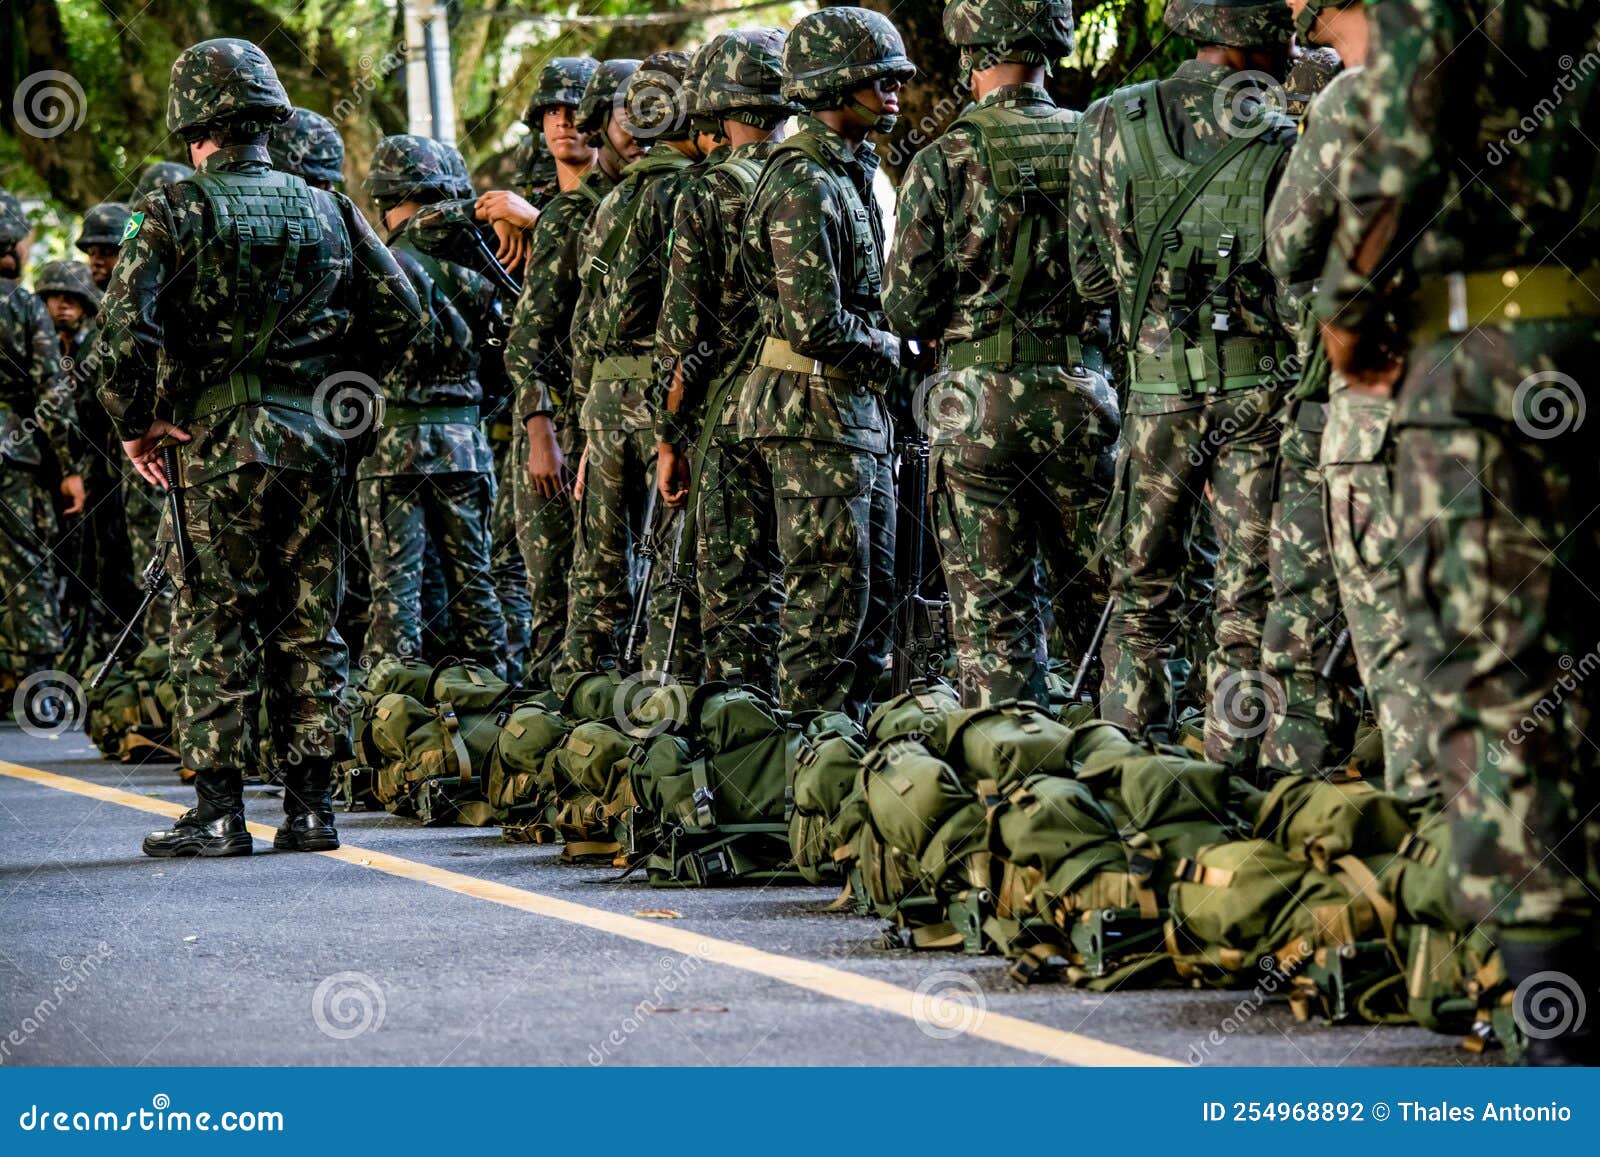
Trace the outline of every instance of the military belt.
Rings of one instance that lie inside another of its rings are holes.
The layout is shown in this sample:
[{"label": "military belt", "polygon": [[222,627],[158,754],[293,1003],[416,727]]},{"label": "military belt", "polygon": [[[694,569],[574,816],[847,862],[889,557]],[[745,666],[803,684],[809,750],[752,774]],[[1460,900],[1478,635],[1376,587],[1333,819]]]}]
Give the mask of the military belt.
[{"label": "military belt", "polygon": [[1600,266],[1575,275],[1562,266],[1531,268],[1512,268],[1452,274],[1425,283],[1416,295],[1412,340],[1420,345],[1448,334],[1463,334],[1476,327],[1522,322],[1600,316]]},{"label": "military belt", "polygon": [[1014,337],[1007,341],[1005,335],[993,335],[985,339],[954,344],[948,348],[947,363],[949,369],[992,368],[1003,372],[1019,365],[1053,365],[1069,368],[1081,368],[1103,374],[1105,367],[1104,353],[1097,347],[1084,345],[1077,337],[1068,335],[1045,339],[1025,335]]},{"label": "military belt", "polygon": [[498,419],[488,425],[487,436],[492,443],[503,444],[511,442],[515,434],[515,428],[510,421],[503,419]]},{"label": "military belt", "polygon": [[456,405],[418,405],[390,402],[386,400],[384,404],[382,425],[386,428],[432,424],[477,424],[480,417],[479,408],[476,404]]},{"label": "military belt", "polygon": [[314,395],[299,390],[266,385],[262,385],[256,374],[239,374],[224,383],[202,389],[187,405],[179,405],[175,416],[180,425],[206,418],[214,414],[245,405],[275,405],[308,414],[315,414],[317,409]]},{"label": "military belt", "polygon": [[1132,358],[1131,388],[1134,392],[1161,395],[1178,395],[1223,393],[1258,387],[1271,382],[1288,380],[1290,375],[1289,346],[1255,335],[1227,338],[1217,345],[1222,361],[1219,375],[1206,363],[1204,348],[1190,346],[1183,349],[1183,375],[1178,374],[1171,352],[1161,355],[1134,354]]},{"label": "military belt", "polygon": [[784,339],[769,336],[763,342],[756,362],[760,366],[781,371],[801,373],[836,381],[853,381],[859,376],[839,367],[827,365],[816,360],[802,356]]},{"label": "military belt", "polygon": [[656,362],[654,358],[647,356],[617,356],[601,358],[594,364],[590,379],[591,383],[622,381],[650,381],[655,377]]}]

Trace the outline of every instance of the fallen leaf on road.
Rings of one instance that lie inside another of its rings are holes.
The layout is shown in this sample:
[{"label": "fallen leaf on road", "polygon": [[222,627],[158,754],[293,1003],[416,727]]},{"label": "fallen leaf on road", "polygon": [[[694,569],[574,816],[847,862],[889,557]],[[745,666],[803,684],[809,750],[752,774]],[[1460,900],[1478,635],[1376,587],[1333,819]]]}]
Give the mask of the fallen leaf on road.
[{"label": "fallen leaf on road", "polygon": [[634,912],[635,917],[647,919],[682,919],[681,913],[668,909],[644,909]]}]

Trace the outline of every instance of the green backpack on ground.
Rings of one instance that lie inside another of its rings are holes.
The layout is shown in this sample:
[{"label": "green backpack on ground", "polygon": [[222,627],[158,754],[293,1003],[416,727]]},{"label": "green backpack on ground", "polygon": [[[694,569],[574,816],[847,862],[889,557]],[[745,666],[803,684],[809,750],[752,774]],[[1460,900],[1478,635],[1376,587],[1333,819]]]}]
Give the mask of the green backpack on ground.
[{"label": "green backpack on ground", "polygon": [[824,712],[790,723],[799,740],[786,746],[791,812],[788,840],[796,869],[807,882],[820,884],[837,880],[841,874],[834,856],[836,849],[829,837],[829,826],[856,785],[866,750],[862,729],[848,716],[834,712]]},{"label": "green backpack on ground", "polygon": [[952,688],[942,682],[929,685],[913,685],[912,689],[881,704],[869,717],[866,729],[866,739],[873,743],[906,736],[925,737],[935,733],[944,717],[961,709],[959,699]]},{"label": "green backpack on ground", "polygon": [[1291,774],[1278,780],[1268,791],[1255,816],[1255,837],[1270,840],[1296,858],[1305,858],[1322,870],[1343,854],[1363,858],[1396,852],[1412,833],[1410,809],[1400,797],[1386,794],[1360,777],[1349,774],[1336,779]]},{"label": "green backpack on ground", "polygon": [[[177,761],[178,755],[172,744],[171,725],[176,709],[176,689],[171,681],[168,650],[158,644],[149,644],[126,666],[113,669],[99,688],[86,692],[86,732],[104,756],[128,763]],[[85,672],[81,684],[86,688],[100,669],[98,664]]]},{"label": "green backpack on ground", "polygon": [[619,837],[619,824],[631,805],[631,792],[624,791],[628,778],[628,758],[636,743],[606,722],[588,721],[577,724],[547,756],[543,774],[551,795],[550,821],[563,845],[562,860],[568,863],[601,861],[621,865],[624,844]]},{"label": "green backpack on ground", "polygon": [[959,768],[964,781],[971,783],[987,778],[1003,787],[1034,774],[1071,774],[1070,749],[1074,732],[1036,705],[1025,701],[1002,701],[981,708],[959,709],[942,714],[926,740],[929,748]]},{"label": "green backpack on ground", "polygon": [[487,801],[502,824],[522,824],[543,819],[541,801],[550,785],[543,775],[547,756],[566,736],[571,727],[561,716],[537,704],[529,703],[515,708],[498,731],[488,762]]}]

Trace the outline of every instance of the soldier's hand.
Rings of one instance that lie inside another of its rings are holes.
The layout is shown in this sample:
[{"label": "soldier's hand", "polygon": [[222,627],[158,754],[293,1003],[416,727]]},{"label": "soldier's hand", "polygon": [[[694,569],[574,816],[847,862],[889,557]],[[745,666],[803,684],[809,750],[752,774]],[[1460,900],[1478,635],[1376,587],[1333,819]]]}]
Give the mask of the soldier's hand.
[{"label": "soldier's hand", "polygon": [[672,443],[658,441],[657,470],[658,489],[662,500],[669,509],[681,509],[687,505],[690,482],[690,470],[688,458]]},{"label": "soldier's hand", "polygon": [[1331,368],[1344,378],[1350,389],[1375,397],[1390,397],[1401,376],[1404,365],[1378,342],[1370,340],[1363,332],[1324,322],[1321,329]]},{"label": "soldier's hand", "polygon": [[189,433],[161,419],[156,419],[140,437],[122,442],[124,452],[142,477],[153,486],[165,490],[168,482],[164,474],[161,458],[161,440],[169,436],[180,442],[187,442],[192,439]]},{"label": "soldier's hand", "polygon": [[504,220],[493,222],[492,226],[498,239],[496,258],[509,274],[515,275],[519,272],[526,259],[528,248],[527,232],[522,228]]},{"label": "soldier's hand", "polygon": [[554,424],[550,417],[541,415],[529,418],[526,424],[529,437],[529,473],[535,493],[546,498],[554,498],[566,489],[564,456],[557,441]]},{"label": "soldier's hand", "polygon": [[62,513],[69,514],[76,514],[81,512],[85,509],[86,501],[86,491],[82,475],[74,473],[70,475],[63,477],[60,483],[60,492],[62,496],[68,499],[68,504]]},{"label": "soldier's hand", "polygon": [[539,216],[538,210],[516,193],[505,190],[494,190],[481,195],[475,205],[476,217],[495,225],[504,222],[522,229],[532,228]]},{"label": "soldier's hand", "polygon": [[588,447],[586,443],[578,466],[573,487],[573,495],[576,500],[581,500],[584,493],[586,469],[588,457]]}]

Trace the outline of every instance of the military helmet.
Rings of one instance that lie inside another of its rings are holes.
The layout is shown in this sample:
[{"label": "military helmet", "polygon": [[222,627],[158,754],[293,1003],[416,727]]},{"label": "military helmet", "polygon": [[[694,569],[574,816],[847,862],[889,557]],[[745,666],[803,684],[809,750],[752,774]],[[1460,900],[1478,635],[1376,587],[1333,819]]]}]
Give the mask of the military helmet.
[{"label": "military helmet", "polygon": [[171,185],[192,175],[193,169],[189,166],[174,162],[156,162],[147,167],[141,175],[134,191],[134,200],[136,201],[156,189]]},{"label": "military helmet", "polygon": [[1071,0],[950,0],[943,14],[943,27],[946,38],[957,47],[986,47],[1002,54],[1035,53],[1048,57],[1059,57],[1071,52],[1074,46],[1074,22]]},{"label": "military helmet", "polygon": [[712,61],[731,34],[721,33],[707,41],[694,51],[690,58],[684,82],[687,109],[691,119],[701,115],[700,97],[706,71]]},{"label": "military helmet", "polygon": [[917,71],[907,56],[901,33],[889,19],[876,11],[854,7],[829,7],[808,15],[797,22],[783,47],[783,97],[809,108],[836,107],[849,92],[885,76],[909,81]]},{"label": "military helmet", "polygon": [[54,260],[46,263],[39,268],[34,280],[34,292],[41,296],[48,294],[68,294],[77,296],[89,312],[98,312],[102,296],[101,291],[95,286],[88,264],[74,260]]},{"label": "military helmet", "polygon": [[537,133],[542,129],[542,115],[546,109],[556,106],[576,107],[580,105],[587,87],[600,65],[589,56],[553,58],[544,65],[524,117],[529,127]]},{"label": "military helmet", "polygon": [[103,202],[88,209],[83,217],[79,235],[75,242],[75,248],[86,253],[90,246],[99,244],[119,246],[130,215],[129,205],[119,202]]},{"label": "military helmet", "polygon": [[602,61],[589,81],[578,107],[576,125],[579,132],[589,136],[602,132],[613,107],[613,101],[642,63],[638,59],[620,58]]},{"label": "military helmet", "polygon": [[292,106],[269,58],[258,46],[244,39],[220,38],[201,42],[182,51],[172,65],[169,83],[166,122],[169,133],[190,134],[214,122],[226,119],[258,120],[264,129],[289,117]]},{"label": "military helmet", "polygon": [[451,173],[445,154],[431,139],[417,135],[390,135],[381,140],[374,152],[367,180],[368,190],[379,206],[387,207],[408,200],[430,203],[453,195],[458,186],[458,178]]},{"label": "military helmet", "polygon": [[1295,30],[1301,39],[1310,43],[1313,30],[1318,16],[1323,10],[1348,7],[1363,0],[1306,0],[1304,6],[1294,20]]},{"label": "military helmet", "polygon": [[674,50],[652,53],[628,79],[626,86],[614,97],[614,114],[621,117],[623,125],[636,140],[670,140],[686,138],[690,131],[686,79],[690,60],[689,53]]},{"label": "military helmet", "polygon": [[757,28],[733,32],[724,39],[713,59],[709,61],[697,92],[697,108],[703,112],[728,113],[746,111],[787,114],[799,111],[798,107],[783,98],[783,55],[787,34],[777,28]]},{"label": "military helmet", "polygon": [[13,246],[27,236],[32,229],[19,199],[8,191],[0,188],[0,246]]},{"label": "military helmet", "polygon": [[443,160],[446,170],[454,183],[449,195],[459,199],[472,198],[473,190],[470,172],[463,155],[457,147],[446,142],[432,141]]},{"label": "military helmet", "polygon": [[338,131],[331,121],[309,109],[295,108],[290,118],[273,128],[269,135],[267,147],[275,168],[309,180],[335,183],[343,180],[344,145]]},{"label": "military helmet", "polygon": [[1288,6],[1280,0],[1167,0],[1164,19],[1167,27],[1177,33],[1202,43],[1242,48],[1287,45],[1293,32]]}]

